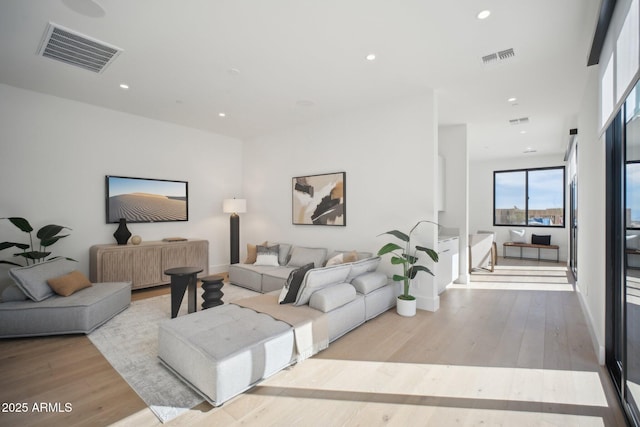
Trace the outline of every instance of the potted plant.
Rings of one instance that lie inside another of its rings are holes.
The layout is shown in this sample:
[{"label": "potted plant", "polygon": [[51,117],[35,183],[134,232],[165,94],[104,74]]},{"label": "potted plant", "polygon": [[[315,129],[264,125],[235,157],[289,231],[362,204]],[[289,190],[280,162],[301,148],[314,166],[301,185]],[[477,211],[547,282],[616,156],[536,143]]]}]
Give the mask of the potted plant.
[{"label": "potted plant", "polygon": [[[65,229],[70,230],[70,228],[52,224],[44,226],[37,231],[36,236],[39,240],[39,248],[35,250],[32,232],[34,229],[25,218],[17,217],[12,217],[8,218],[0,218],[1,219],[7,219],[20,230],[29,234],[29,244],[13,242],[0,242],[0,250],[15,247],[23,251],[13,254],[14,257],[20,257],[25,260],[26,266],[44,261],[52,253],[46,249],[69,234],[59,235]],[[0,260],[0,264],[6,264],[18,266],[22,266],[22,264],[6,260]],[[72,258],[65,258],[75,262]],[[60,258],[58,257],[53,257],[48,259]]]},{"label": "potted plant", "polygon": [[404,242],[404,247],[392,242],[385,244],[378,252],[379,256],[391,253],[391,265],[402,265],[403,269],[403,274],[393,274],[393,280],[403,282],[403,293],[397,297],[397,310],[398,314],[409,317],[415,315],[416,311],[416,298],[410,294],[410,286],[411,282],[420,271],[425,272],[434,276],[433,272],[427,267],[423,265],[417,264],[418,258],[418,251],[426,253],[434,262],[438,262],[438,253],[432,249],[418,245],[412,246],[411,241],[411,236],[420,224],[427,222],[438,225],[431,221],[421,220],[412,227],[408,234],[402,232],[397,230],[392,230],[381,234],[389,234]]}]

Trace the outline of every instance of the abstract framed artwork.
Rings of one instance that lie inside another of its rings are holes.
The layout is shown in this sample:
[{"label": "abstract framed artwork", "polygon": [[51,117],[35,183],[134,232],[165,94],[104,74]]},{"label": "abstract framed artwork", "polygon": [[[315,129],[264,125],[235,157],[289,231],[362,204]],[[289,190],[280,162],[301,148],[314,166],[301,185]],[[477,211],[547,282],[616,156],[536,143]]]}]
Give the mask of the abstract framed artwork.
[{"label": "abstract framed artwork", "polygon": [[346,172],[339,172],[326,174],[292,177],[292,224],[297,225],[313,225],[346,226]]}]

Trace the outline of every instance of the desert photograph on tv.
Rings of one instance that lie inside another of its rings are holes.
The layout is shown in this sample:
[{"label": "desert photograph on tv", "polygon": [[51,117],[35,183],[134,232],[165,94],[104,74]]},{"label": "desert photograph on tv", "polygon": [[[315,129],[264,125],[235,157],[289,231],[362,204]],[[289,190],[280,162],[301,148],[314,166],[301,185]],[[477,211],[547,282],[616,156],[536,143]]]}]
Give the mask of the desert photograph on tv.
[{"label": "desert photograph on tv", "polygon": [[164,181],[132,178],[109,177],[108,212],[109,212],[108,223],[118,222],[120,218],[125,218],[129,222],[151,222],[174,221],[187,221],[187,182]]}]

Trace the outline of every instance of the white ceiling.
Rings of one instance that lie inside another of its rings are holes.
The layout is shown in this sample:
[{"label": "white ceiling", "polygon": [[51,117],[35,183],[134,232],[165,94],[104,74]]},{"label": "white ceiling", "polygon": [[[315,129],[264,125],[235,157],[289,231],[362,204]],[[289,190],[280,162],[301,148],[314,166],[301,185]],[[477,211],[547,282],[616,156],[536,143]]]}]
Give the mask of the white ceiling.
[{"label": "white ceiling", "polygon": [[[249,138],[357,108],[434,89],[438,92],[440,124],[469,124],[472,158],[515,156],[531,146],[538,154],[563,153],[582,98],[587,72],[586,64],[599,7],[599,0],[134,0],[95,0],[105,11],[104,17],[87,17],[96,8],[91,0],[3,0],[0,4],[0,83],[6,84],[240,138]],[[49,21],[123,49],[122,53],[101,75],[36,55],[37,50]],[[513,47],[516,56],[498,64],[483,65],[481,56]],[[510,118],[530,117],[527,125],[509,125]],[[480,10],[491,9],[491,17],[482,21],[475,17]],[[364,59],[372,52],[378,56],[373,62]],[[119,83],[128,83],[130,90],[119,89]],[[519,98],[515,106],[506,101],[511,97]]]}]

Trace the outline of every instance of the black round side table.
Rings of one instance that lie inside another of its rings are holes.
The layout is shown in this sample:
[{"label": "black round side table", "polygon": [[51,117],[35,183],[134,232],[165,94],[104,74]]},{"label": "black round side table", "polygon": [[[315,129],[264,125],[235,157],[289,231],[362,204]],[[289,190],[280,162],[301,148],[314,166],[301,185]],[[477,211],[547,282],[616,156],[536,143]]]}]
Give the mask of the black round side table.
[{"label": "black round side table", "polygon": [[202,309],[205,309],[217,306],[223,304],[222,298],[224,294],[221,290],[223,286],[223,276],[216,275],[212,275],[199,279],[202,281],[203,297]]}]

